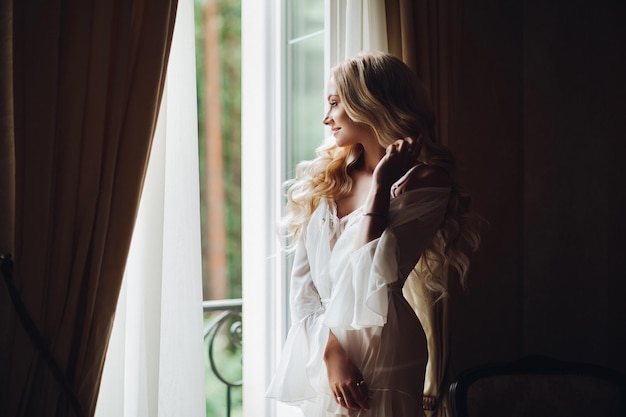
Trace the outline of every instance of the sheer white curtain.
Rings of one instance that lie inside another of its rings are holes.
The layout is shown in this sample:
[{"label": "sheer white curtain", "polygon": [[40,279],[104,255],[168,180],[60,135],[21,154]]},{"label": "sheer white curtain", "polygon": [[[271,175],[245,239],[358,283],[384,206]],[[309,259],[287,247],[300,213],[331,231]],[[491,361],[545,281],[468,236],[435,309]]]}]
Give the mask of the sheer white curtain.
[{"label": "sheer white curtain", "polygon": [[165,89],[140,206],[104,369],[96,413],[97,417],[126,417],[205,416],[204,360],[199,198],[193,0],[179,0],[177,18],[173,39]]},{"label": "sheer white curtain", "polygon": [[327,35],[327,52],[329,56],[329,68],[348,58],[356,55],[360,52],[373,51],[388,51],[386,16],[384,0],[330,0],[329,5],[328,21],[329,27]]}]

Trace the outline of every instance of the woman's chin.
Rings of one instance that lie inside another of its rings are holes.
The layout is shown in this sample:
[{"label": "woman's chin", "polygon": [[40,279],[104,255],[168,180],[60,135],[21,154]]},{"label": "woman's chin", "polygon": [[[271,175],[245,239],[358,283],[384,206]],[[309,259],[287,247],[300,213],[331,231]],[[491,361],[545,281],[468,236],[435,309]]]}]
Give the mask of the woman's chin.
[{"label": "woman's chin", "polygon": [[342,140],[341,136],[333,135],[334,139],[335,137],[335,142],[338,147],[344,147],[354,144],[348,141]]}]

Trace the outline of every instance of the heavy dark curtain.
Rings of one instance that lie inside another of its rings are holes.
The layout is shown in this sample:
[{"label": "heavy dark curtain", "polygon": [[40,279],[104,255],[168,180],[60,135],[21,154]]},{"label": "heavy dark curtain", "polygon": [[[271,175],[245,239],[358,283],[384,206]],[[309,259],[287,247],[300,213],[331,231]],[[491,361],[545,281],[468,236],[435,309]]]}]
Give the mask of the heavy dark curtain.
[{"label": "heavy dark curtain", "polygon": [[[34,347],[8,295],[9,285],[0,285],[0,416],[60,416],[93,415],[104,360],[148,158],[162,90],[177,5],[177,0],[35,0],[31,1],[3,1],[0,19],[2,48],[0,113],[0,253],[11,253],[14,263],[13,284],[42,339],[42,346]],[[40,350],[48,350],[61,370],[64,384],[53,375]]]},{"label": "heavy dark curtain", "polygon": [[425,85],[429,93],[437,119],[437,132],[443,143],[447,145],[453,136],[455,105],[455,75],[459,26],[459,0],[385,0],[389,52],[399,57],[416,72]]},{"label": "heavy dark curtain", "polygon": [[[516,359],[529,354],[542,354],[565,360],[598,364],[626,372],[626,306],[622,297],[626,293],[625,220],[624,219],[626,171],[623,163],[626,133],[623,112],[626,84],[623,80],[626,69],[625,28],[626,4],[618,1],[571,1],[565,9],[560,3],[535,0],[493,1],[489,0],[461,1],[450,10],[452,2],[386,0],[390,49],[416,69],[428,87],[440,121],[439,133],[457,156],[459,181],[472,193],[475,209],[488,221],[479,252],[473,256],[468,289],[450,297],[450,367],[452,376],[473,366]],[[442,100],[449,100],[449,121]]]}]

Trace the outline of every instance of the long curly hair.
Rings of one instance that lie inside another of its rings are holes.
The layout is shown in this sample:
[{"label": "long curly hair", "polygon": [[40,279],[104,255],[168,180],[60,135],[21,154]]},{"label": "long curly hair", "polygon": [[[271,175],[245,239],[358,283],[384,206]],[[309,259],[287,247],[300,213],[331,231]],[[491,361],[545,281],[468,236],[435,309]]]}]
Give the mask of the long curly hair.
[{"label": "long curly hair", "polygon": [[[477,249],[480,241],[478,218],[470,209],[470,197],[454,182],[455,161],[448,148],[437,141],[435,130],[435,118],[425,88],[409,67],[396,56],[379,52],[373,52],[359,55],[344,62],[332,69],[331,76],[335,82],[338,94],[347,114],[354,122],[366,125],[371,128],[381,146],[386,147],[399,138],[422,136],[422,147],[419,159],[428,165],[443,168],[452,178],[451,192],[445,217],[432,243],[422,254],[420,275],[428,289],[442,295],[447,292],[447,271],[454,270],[464,285],[469,265],[469,253]],[[294,239],[301,235],[312,214],[322,198],[339,199],[347,195],[352,188],[351,170],[362,157],[363,149],[361,145],[338,147],[331,136],[317,150],[315,159],[298,164],[295,178],[285,183],[287,200],[286,212],[281,224]]]}]

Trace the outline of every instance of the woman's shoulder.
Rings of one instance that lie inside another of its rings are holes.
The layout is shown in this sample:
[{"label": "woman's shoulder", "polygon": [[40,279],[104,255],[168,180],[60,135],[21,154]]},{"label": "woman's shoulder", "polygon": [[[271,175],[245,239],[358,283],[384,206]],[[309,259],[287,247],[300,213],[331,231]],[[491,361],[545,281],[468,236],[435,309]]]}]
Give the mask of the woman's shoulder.
[{"label": "woman's shoulder", "polygon": [[447,171],[442,168],[421,163],[417,165],[408,172],[406,176],[401,179],[395,186],[395,195],[405,193],[405,192],[422,188],[440,188],[450,187],[452,184],[452,180]]}]

